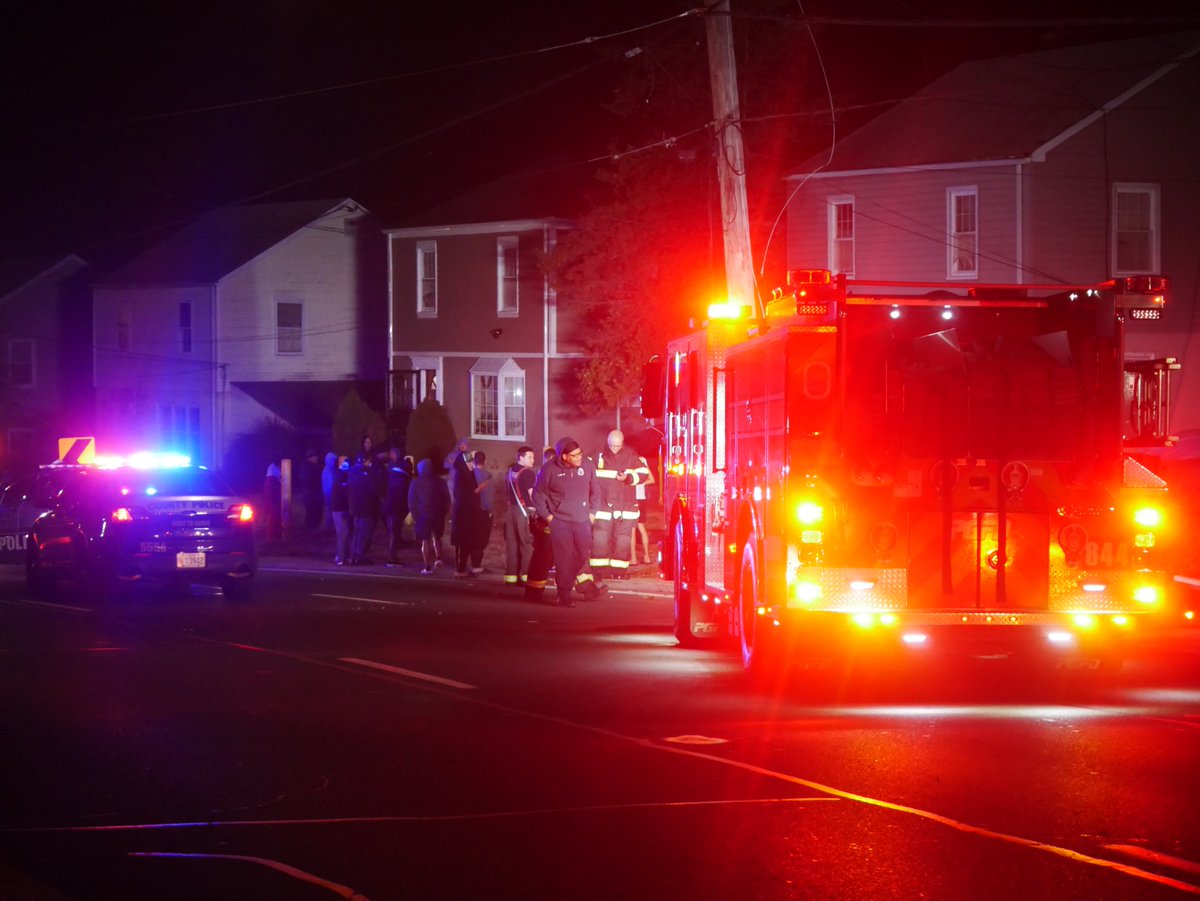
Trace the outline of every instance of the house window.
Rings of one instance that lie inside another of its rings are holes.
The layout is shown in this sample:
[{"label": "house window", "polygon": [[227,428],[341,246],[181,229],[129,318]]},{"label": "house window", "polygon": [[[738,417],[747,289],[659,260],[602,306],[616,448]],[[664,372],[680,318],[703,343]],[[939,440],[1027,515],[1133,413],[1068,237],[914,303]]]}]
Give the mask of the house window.
[{"label": "house window", "polygon": [[129,351],[131,348],[131,312],[129,304],[122,304],[118,311],[116,327],[116,333],[117,349],[120,351]]},{"label": "house window", "polygon": [[855,264],[854,197],[836,197],[829,200],[829,245],[828,256],[830,268],[833,272],[853,276]]},{"label": "house window", "polygon": [[34,341],[30,339],[10,339],[8,343],[6,380],[10,386],[19,387],[34,387]]},{"label": "house window", "polygon": [[1112,234],[1112,252],[1114,275],[1157,273],[1159,267],[1159,218],[1160,212],[1158,184],[1116,184],[1114,188]]},{"label": "house window", "polygon": [[276,306],[277,312],[277,354],[298,354],[302,352],[302,346],[303,304],[295,302],[278,302]]},{"label": "house window", "polygon": [[494,437],[524,441],[526,425],[525,390],[525,372],[511,359],[481,358],[471,369],[472,437]]},{"label": "house window", "polygon": [[190,302],[180,302],[179,310],[180,350],[185,353],[190,353],[192,349],[192,306]]},{"label": "house window", "polygon": [[417,315],[425,317],[435,317],[437,313],[437,250],[435,241],[422,241],[417,243]]},{"label": "house window", "polygon": [[948,238],[948,258],[947,275],[952,278],[972,278],[978,276],[978,209],[977,186],[947,189]]},{"label": "house window", "polygon": [[162,447],[180,453],[186,453],[194,457],[198,455],[200,446],[200,407],[190,406],[159,405],[159,430]]},{"label": "house window", "polygon": [[518,290],[519,280],[518,257],[518,239],[515,235],[497,238],[497,254],[498,314],[503,315],[516,315],[518,311]]}]

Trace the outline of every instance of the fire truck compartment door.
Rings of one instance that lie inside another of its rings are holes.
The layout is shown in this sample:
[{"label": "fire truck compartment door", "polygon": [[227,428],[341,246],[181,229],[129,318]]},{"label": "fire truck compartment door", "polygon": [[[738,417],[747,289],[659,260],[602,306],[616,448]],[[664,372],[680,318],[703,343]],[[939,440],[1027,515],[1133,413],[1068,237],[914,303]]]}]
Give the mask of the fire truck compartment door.
[{"label": "fire truck compartment door", "polygon": [[994,511],[968,511],[916,510],[910,514],[908,602],[912,608],[1047,609],[1049,587],[1049,525],[1044,513],[1007,513],[1006,518],[1006,541],[1002,556],[1000,545],[999,515]]}]

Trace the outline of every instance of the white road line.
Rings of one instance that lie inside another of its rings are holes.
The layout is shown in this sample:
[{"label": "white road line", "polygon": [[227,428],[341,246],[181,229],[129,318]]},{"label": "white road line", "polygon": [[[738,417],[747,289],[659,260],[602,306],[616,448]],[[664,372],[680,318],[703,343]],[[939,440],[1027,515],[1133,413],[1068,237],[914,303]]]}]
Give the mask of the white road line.
[{"label": "white road line", "polygon": [[354,658],[338,658],[341,662],[354,664],[382,671],[458,689],[474,690],[477,686],[437,676],[392,666],[377,662]]},{"label": "white road line", "polygon": [[0,601],[0,604],[5,604],[13,606],[26,606],[50,608],[68,610],[78,612],[89,613],[93,612],[91,608],[48,602],[21,599],[13,601]]},{"label": "white road line", "polygon": [[371,598],[352,596],[346,596],[331,594],[326,594],[314,593],[312,597],[335,599],[404,607],[412,607],[416,605],[412,602],[400,601],[394,601]]},{"label": "white road line", "polygon": [[1104,845],[1106,850],[1114,851],[1193,874],[1200,874],[1200,863],[1164,854],[1138,846],[1116,844]]},{"label": "white road line", "polygon": [[347,886],[321,878],[296,868],[271,859],[244,855],[207,853],[159,852],[128,852],[129,857],[164,858],[181,858],[230,860],[254,863],[264,866],[305,882],[327,889],[347,899],[354,901],[369,901],[364,896]]}]

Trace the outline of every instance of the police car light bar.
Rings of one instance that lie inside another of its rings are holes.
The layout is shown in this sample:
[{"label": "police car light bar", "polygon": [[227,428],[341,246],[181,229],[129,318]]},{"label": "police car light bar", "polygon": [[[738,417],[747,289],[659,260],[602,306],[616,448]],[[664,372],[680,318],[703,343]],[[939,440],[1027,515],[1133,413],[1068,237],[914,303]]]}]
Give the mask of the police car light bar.
[{"label": "police car light bar", "polygon": [[159,452],[141,451],[126,456],[116,455],[96,455],[95,462],[98,467],[104,469],[113,469],[125,466],[142,470],[186,468],[192,464],[188,456],[173,452]]}]

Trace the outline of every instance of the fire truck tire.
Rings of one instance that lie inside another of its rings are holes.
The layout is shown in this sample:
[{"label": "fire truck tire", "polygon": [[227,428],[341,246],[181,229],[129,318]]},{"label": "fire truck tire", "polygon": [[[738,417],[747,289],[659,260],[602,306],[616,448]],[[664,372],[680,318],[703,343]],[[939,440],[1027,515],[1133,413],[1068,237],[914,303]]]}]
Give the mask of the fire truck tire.
[{"label": "fire truck tire", "polygon": [[738,599],[740,643],[743,665],[746,671],[755,675],[765,674],[773,670],[778,662],[776,649],[778,644],[777,628],[769,618],[758,613],[759,599],[761,588],[758,555],[753,540],[746,540],[743,544],[742,564],[740,570]]},{"label": "fire truck tire", "polygon": [[685,552],[685,534],[682,519],[676,521],[673,532],[671,548],[671,555],[674,605],[674,634],[681,647],[703,647],[712,643],[711,639],[700,638],[694,634],[693,627],[692,607],[694,599],[690,584],[685,574],[687,554]]}]

